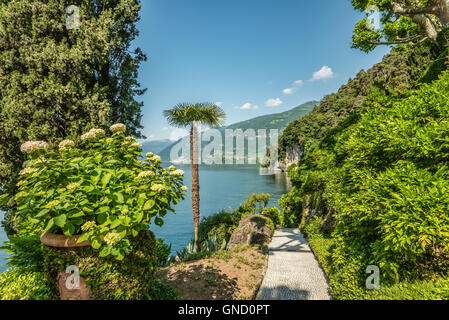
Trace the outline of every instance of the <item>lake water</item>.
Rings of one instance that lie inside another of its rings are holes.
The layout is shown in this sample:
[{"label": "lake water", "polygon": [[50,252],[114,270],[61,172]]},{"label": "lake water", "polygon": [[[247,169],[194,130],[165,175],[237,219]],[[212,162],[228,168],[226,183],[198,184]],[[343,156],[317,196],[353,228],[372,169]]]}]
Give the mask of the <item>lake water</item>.
[{"label": "lake water", "polygon": [[[200,169],[200,210],[201,216],[205,217],[218,212],[222,209],[229,207],[236,209],[251,193],[268,193],[272,195],[269,206],[276,206],[279,199],[287,190],[287,180],[284,174],[280,173],[269,175],[260,174],[259,167],[253,166],[211,167],[203,166]],[[190,194],[189,197],[179,203],[175,208],[176,214],[169,212],[164,219],[164,224],[161,228],[152,224],[150,228],[157,237],[165,239],[165,243],[172,243],[172,253],[175,254],[177,250],[182,249],[193,237],[193,232],[194,228],[193,224]],[[189,187],[189,194],[191,185],[191,171],[189,166],[181,167],[177,166],[185,171],[185,175],[184,184]],[[0,250],[0,273],[8,267],[4,264],[6,255],[4,251]],[[7,239],[3,229],[0,229],[0,244]],[[0,212],[0,218],[3,218],[3,213]]]}]

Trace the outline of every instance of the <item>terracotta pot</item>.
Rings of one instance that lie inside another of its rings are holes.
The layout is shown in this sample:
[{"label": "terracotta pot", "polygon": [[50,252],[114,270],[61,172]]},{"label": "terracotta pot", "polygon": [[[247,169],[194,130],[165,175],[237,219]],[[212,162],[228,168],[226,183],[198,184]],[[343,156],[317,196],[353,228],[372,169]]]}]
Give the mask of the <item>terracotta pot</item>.
[{"label": "terracotta pot", "polygon": [[69,236],[53,234],[48,231],[46,231],[41,235],[40,239],[43,244],[50,247],[63,248],[70,248],[85,247],[90,245],[88,240],[79,243],[77,242],[80,236],[81,235]]},{"label": "terracotta pot", "polygon": [[[57,278],[60,296],[61,300],[89,300],[90,292],[86,285],[84,277],[79,277],[79,288],[67,288],[67,280],[71,273],[59,272]],[[90,245],[89,241],[85,241],[78,243],[79,235],[75,236],[69,236],[53,234],[46,230],[40,237],[41,242],[46,246],[50,247],[66,249],[75,248],[86,247]]]}]

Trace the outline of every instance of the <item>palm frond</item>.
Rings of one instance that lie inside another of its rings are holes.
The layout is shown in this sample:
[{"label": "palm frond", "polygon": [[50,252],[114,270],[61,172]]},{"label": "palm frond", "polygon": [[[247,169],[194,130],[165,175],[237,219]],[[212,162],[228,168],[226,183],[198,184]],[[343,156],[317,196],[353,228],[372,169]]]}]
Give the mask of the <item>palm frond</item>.
[{"label": "palm frond", "polygon": [[180,103],[173,107],[172,109],[166,110],[163,113],[166,118],[168,122],[171,126],[180,127],[185,127],[190,126],[195,122],[213,127],[223,125],[226,118],[226,114],[220,107],[213,103],[204,102],[202,103],[193,104],[189,103]]}]

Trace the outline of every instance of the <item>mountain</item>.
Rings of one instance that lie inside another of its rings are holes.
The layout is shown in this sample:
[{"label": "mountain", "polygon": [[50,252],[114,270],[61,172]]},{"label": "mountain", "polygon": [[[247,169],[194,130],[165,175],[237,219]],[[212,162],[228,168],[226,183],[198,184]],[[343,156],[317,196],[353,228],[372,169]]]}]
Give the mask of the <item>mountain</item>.
[{"label": "mountain", "polygon": [[168,139],[164,139],[162,140],[146,141],[142,143],[142,146],[143,154],[150,152],[157,154],[169,146],[174,142]]},{"label": "mountain", "polygon": [[[240,129],[245,132],[248,129],[253,129],[257,132],[258,129],[265,129],[268,131],[271,129],[276,129],[283,130],[287,125],[290,122],[300,118],[306,115],[313,110],[315,106],[320,103],[317,101],[310,101],[285,112],[277,113],[261,116],[219,128],[217,129],[224,134],[225,129],[231,129],[233,130]],[[164,161],[170,161],[170,152],[173,147],[181,141],[182,139],[170,144],[160,152],[160,155]],[[243,154],[247,155],[247,143],[245,143],[245,153]],[[202,147],[206,146],[209,142],[203,142]],[[269,132],[267,132],[268,136]]]},{"label": "mountain", "polygon": [[259,129],[282,129],[286,127],[288,123],[292,121],[300,118],[306,115],[313,110],[314,107],[319,104],[319,101],[310,101],[285,112],[266,115],[258,117],[237,123],[226,127],[226,129],[239,129],[245,130],[251,128],[256,130]]}]

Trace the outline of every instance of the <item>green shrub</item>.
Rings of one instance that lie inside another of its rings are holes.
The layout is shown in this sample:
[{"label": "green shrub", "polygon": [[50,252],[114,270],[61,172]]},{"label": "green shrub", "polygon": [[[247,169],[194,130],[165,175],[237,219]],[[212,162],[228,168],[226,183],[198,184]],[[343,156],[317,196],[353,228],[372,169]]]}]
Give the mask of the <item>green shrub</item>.
[{"label": "green shrub", "polygon": [[90,291],[90,298],[96,300],[137,300],[146,299],[146,295],[151,289],[152,284],[155,279],[155,274],[157,267],[156,242],[154,235],[150,230],[142,231],[130,243],[130,252],[124,256],[123,260],[119,262],[112,256],[102,257],[98,250],[91,247],[72,248],[68,249],[64,248],[54,248],[43,246],[45,273],[53,291],[54,297],[58,296],[58,283],[57,278],[59,272],[65,272],[66,268],[73,265],[78,267],[80,271],[80,275],[86,280],[86,284]]},{"label": "green shrub", "polygon": [[389,286],[381,286],[381,290],[376,290],[368,291],[365,296],[365,300],[449,300],[449,281],[446,279],[439,279],[437,280],[405,281]]},{"label": "green shrub", "polygon": [[338,240],[331,236],[320,233],[320,227],[321,219],[311,219],[305,227],[303,231],[307,234],[309,243],[321,266],[325,272],[329,279],[332,294],[335,299],[346,300],[449,300],[449,279],[441,278],[434,280],[416,280],[412,281],[406,280],[396,283],[390,283],[381,281],[379,290],[366,290],[364,282],[366,279],[367,275],[363,273],[363,265],[359,263],[365,259],[355,258],[351,258],[350,253],[342,254],[342,249],[337,249],[338,245]]},{"label": "green shrub", "polygon": [[41,272],[26,271],[22,269],[12,268],[0,274],[0,300],[50,300],[54,298],[51,287],[47,281],[45,275]]},{"label": "green shrub", "polygon": [[10,236],[9,241],[4,243],[4,245],[0,247],[0,249],[5,250],[10,254],[7,258],[8,262],[7,263],[10,267],[26,271],[40,272],[44,269],[43,261],[42,246],[39,235],[33,235],[29,236],[23,235],[25,236]]},{"label": "green shrub", "polygon": [[199,250],[196,250],[194,240],[192,240],[181,250],[177,251],[177,255],[181,260],[186,261],[191,260],[195,260],[201,257],[205,257],[214,252],[220,251],[225,249],[227,242],[225,241],[220,241],[218,237],[214,234],[199,243]]},{"label": "green shrub", "polygon": [[156,249],[157,265],[162,267],[167,265],[168,261],[171,251],[171,244],[165,244],[163,239],[157,239],[156,242]]},{"label": "green shrub", "polygon": [[239,213],[222,210],[222,211],[216,214],[203,218],[199,225],[199,238],[200,242],[207,240],[210,237],[216,235],[218,242],[228,242],[233,232],[237,226],[242,216]]},{"label": "green shrub", "polygon": [[264,209],[264,210],[262,214],[265,216],[269,217],[273,222],[275,226],[279,225],[282,226],[283,224],[283,217],[279,209],[275,207],[271,207]]},{"label": "green shrub", "polygon": [[156,300],[161,301],[161,300],[165,301],[170,300],[179,300],[181,299],[175,289],[174,289],[166,284],[162,281],[162,280],[158,279],[153,282],[151,287],[146,297],[149,300]]},{"label": "green shrub", "polygon": [[[68,236],[81,235],[79,242],[88,240],[93,248],[99,249],[102,256],[114,255],[119,261],[127,253],[130,246],[130,240],[142,230],[148,229],[150,222],[161,226],[167,211],[173,211],[172,206],[185,197],[185,188],[182,184],[183,171],[172,167],[166,170],[161,166],[161,158],[149,152],[144,162],[137,160],[141,153],[140,145],[131,137],[125,137],[126,126],[120,124],[111,126],[112,137],[107,138],[103,129],[93,129],[82,136],[78,144],[70,140],[61,141],[58,151],[52,151],[47,143],[42,141],[31,141],[23,144],[21,150],[29,154],[29,159],[20,174],[18,185],[19,191],[14,198],[17,209],[14,215],[14,224],[20,234],[39,234],[44,230]],[[9,195],[3,195],[0,200],[6,201]]]},{"label": "green shrub", "polygon": [[279,205],[282,210],[282,218],[284,227],[293,228],[298,228],[302,221],[304,209],[303,203],[304,205],[303,199],[300,194],[299,195],[297,191],[295,186],[288,194],[284,194],[279,201]]},{"label": "green shrub", "polygon": [[253,193],[245,200],[243,205],[242,206],[248,211],[250,211],[254,214],[258,213],[262,213],[263,211],[266,207],[272,195],[263,193],[258,194],[254,193]]}]

